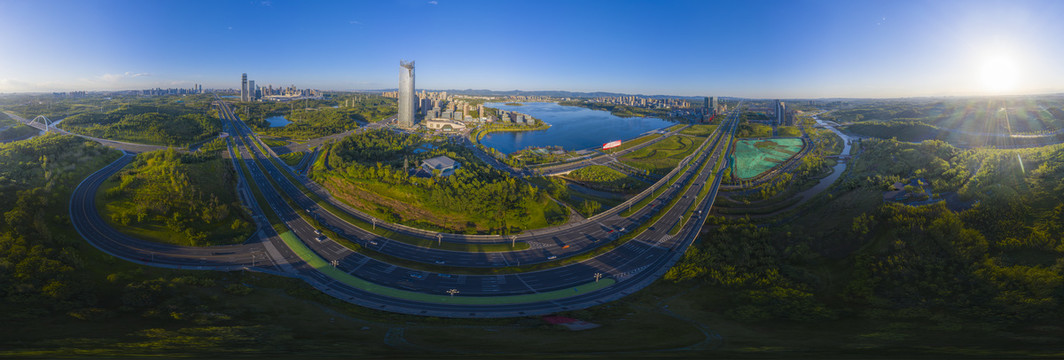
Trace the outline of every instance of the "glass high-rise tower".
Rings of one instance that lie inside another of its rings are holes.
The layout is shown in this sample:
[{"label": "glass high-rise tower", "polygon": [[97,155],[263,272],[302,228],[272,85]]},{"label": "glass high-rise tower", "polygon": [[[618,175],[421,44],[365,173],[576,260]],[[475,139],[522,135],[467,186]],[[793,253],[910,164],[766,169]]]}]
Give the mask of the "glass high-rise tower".
[{"label": "glass high-rise tower", "polygon": [[406,62],[401,60],[400,63],[401,66],[398,91],[399,95],[398,104],[398,125],[405,127],[412,127],[414,124],[414,118],[417,106],[415,94],[414,90],[415,86],[414,81],[414,61]]},{"label": "glass high-rise tower", "polygon": [[248,92],[248,85],[247,74],[243,72],[242,76],[241,95],[240,94],[241,100],[242,101],[249,101]]}]

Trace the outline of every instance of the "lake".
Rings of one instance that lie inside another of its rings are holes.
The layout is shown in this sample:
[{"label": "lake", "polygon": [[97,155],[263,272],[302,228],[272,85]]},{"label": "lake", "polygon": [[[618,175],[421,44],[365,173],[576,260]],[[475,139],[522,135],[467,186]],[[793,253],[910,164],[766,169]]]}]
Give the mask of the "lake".
[{"label": "lake", "polygon": [[266,120],[270,125],[270,127],[282,127],[292,122],[288,120],[283,116],[274,116],[272,117],[266,118]]},{"label": "lake", "polygon": [[649,131],[664,128],[675,124],[658,118],[623,118],[615,116],[607,111],[595,110],[572,106],[563,106],[550,102],[530,102],[520,106],[506,105],[502,103],[486,103],[484,106],[527,114],[551,125],[550,129],[535,131],[513,132],[496,132],[486,135],[480,142],[505,154],[530,147],[560,146],[567,150],[577,150],[600,147],[604,143],[616,140],[629,140]]}]

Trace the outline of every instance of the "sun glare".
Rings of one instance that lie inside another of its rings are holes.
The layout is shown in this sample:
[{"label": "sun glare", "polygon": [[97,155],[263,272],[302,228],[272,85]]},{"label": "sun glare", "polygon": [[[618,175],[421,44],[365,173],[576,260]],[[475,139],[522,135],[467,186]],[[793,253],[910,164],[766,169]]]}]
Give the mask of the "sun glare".
[{"label": "sun glare", "polygon": [[1018,76],[1016,64],[1012,59],[1006,56],[994,56],[985,59],[981,69],[981,80],[984,91],[995,93],[1003,93],[1013,91],[1015,88]]}]

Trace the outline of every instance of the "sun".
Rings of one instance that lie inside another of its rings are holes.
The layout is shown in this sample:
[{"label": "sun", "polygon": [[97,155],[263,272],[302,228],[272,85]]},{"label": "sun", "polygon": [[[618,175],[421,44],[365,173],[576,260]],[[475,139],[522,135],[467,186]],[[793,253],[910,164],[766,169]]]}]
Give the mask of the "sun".
[{"label": "sun", "polygon": [[1015,61],[1008,57],[1003,55],[997,55],[986,58],[983,62],[981,69],[981,82],[984,90],[993,93],[1005,93],[1014,90],[1016,86],[1018,74],[1018,70]]}]

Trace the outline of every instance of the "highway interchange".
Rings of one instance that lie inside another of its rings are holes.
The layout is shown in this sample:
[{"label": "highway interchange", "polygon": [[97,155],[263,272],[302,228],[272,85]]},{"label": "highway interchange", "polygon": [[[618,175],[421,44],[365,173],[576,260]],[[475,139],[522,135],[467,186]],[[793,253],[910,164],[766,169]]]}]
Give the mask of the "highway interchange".
[{"label": "highway interchange", "polygon": [[[501,317],[534,315],[583,308],[615,300],[649,285],[671,267],[697,237],[719,188],[721,171],[713,166],[729,146],[737,121],[734,115],[671,173],[681,178],[670,186],[668,176],[629,202],[637,202],[660,186],[668,186],[653,202],[629,216],[620,216],[627,203],[580,222],[522,233],[515,241],[529,243],[528,249],[488,253],[452,251],[424,247],[382,237],[345,221],[342,217],[323,208],[288,179],[292,177],[327,203],[369,223],[372,219],[336,199],[301,174],[270,158],[274,156],[222,101],[220,108],[230,142],[230,156],[239,175],[238,193],[255,216],[261,234],[242,245],[211,247],[184,247],[153,243],[127,236],[106,224],[95,210],[95,195],[100,185],[134,158],[129,153],[85,179],[73,193],[70,206],[71,219],[79,233],[92,245],[116,257],[148,265],[189,269],[216,270],[250,270],[300,278],[330,295],[362,306],[407,314],[453,317]],[[464,275],[422,271],[388,263],[375,258],[374,253],[437,266],[472,268],[499,267],[544,263],[590,252],[639,227],[674,198],[679,197],[658,222],[615,248],[584,261],[528,272],[499,275]],[[378,221],[377,225],[411,236],[440,241],[478,243],[511,243],[512,238],[435,233]],[[316,227],[300,215],[305,215],[354,242],[373,251],[355,252],[328,238],[320,242]],[[693,221],[687,221],[676,235],[667,234],[697,198],[704,185],[711,188],[698,206]],[[287,243],[266,220],[265,211],[273,211],[283,224],[301,244]],[[323,269],[307,257],[317,257],[332,265],[333,269]],[[251,186],[259,188],[266,204],[256,202]],[[490,297],[500,299],[497,303],[475,302]],[[533,300],[521,300],[532,293],[541,296]],[[406,296],[411,293],[451,297]],[[249,177],[241,171],[241,160],[249,171]],[[379,286],[403,291],[376,291]],[[305,245],[313,254],[299,252]],[[572,293],[556,294],[573,289]]]}]

